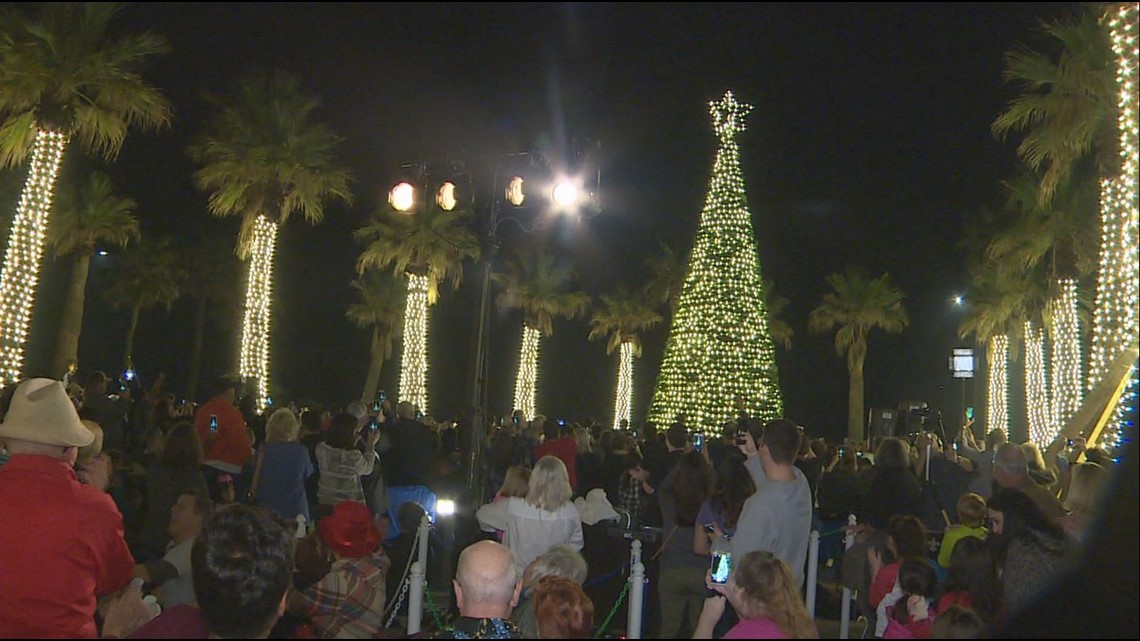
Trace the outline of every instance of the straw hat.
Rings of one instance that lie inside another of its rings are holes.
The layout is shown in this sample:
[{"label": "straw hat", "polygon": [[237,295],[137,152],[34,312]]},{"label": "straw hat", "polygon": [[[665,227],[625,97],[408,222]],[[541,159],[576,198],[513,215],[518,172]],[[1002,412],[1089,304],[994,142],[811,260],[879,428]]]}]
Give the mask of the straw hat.
[{"label": "straw hat", "polygon": [[0,437],[54,446],[71,447],[84,447],[91,444],[95,438],[93,432],[83,425],[72,402],[60,382],[54,379],[32,378],[19,383],[13,395],[8,411],[0,425]]},{"label": "straw hat", "polygon": [[380,541],[380,533],[372,519],[369,509],[362,503],[350,501],[340,501],[334,508],[332,515],[321,519],[318,525],[321,538],[325,544],[339,555],[347,557],[361,557],[372,553],[378,548]]}]

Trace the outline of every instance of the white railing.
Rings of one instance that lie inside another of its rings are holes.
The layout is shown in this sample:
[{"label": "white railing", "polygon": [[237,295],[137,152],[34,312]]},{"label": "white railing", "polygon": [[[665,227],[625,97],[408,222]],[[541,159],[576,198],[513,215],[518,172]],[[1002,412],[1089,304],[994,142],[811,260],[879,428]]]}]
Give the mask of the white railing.
[{"label": "white railing", "polygon": [[645,568],[641,560],[642,542],[634,538],[631,545],[631,558],[629,602],[626,639],[641,639],[641,632],[644,590]]},{"label": "white railing", "polygon": [[[852,599],[852,592],[849,587],[844,586],[842,593],[839,639],[849,639],[849,629],[850,611]],[[854,527],[857,523],[856,516],[852,514],[848,516],[848,529],[845,535],[845,551],[850,549],[854,544],[855,540]]]},{"label": "white railing", "polygon": [[408,597],[409,603],[407,627],[407,632],[409,636],[417,634],[421,631],[423,609],[425,578],[430,530],[430,524],[429,517],[425,514],[421,519],[418,536],[417,560],[411,565],[409,593]]},{"label": "white railing", "polygon": [[816,608],[816,598],[818,583],[818,576],[820,533],[817,529],[810,532],[808,555],[808,563],[806,587],[806,605],[809,616],[814,619]]}]

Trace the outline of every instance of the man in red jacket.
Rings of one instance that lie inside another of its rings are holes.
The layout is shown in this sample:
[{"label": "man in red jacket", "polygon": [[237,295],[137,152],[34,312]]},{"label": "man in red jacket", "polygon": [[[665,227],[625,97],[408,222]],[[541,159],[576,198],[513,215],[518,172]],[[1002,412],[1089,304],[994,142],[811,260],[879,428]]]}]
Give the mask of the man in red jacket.
[{"label": "man in red jacket", "polygon": [[194,419],[194,425],[203,447],[203,459],[208,485],[217,475],[228,473],[237,477],[250,457],[252,445],[244,418],[234,403],[242,383],[234,379],[222,377],[215,382],[211,399],[197,409]]},{"label": "man in red jacket", "polygon": [[99,489],[79,483],[73,468],[79,448],[91,444],[95,435],[81,423],[74,406],[59,380],[29,379],[18,385],[0,428],[0,439],[11,458],[0,470],[0,534],[0,632],[0,636],[15,638],[95,638],[97,634],[94,618],[97,597],[121,591],[131,581],[134,560],[124,540],[122,516],[110,497]]}]

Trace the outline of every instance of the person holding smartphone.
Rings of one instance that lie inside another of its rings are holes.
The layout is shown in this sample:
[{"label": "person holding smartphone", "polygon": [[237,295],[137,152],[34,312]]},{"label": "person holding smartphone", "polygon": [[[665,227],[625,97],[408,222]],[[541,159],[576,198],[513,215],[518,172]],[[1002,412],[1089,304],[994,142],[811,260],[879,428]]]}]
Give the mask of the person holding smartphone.
[{"label": "person holding smartphone", "polygon": [[[194,426],[202,443],[203,459],[203,471],[209,486],[219,474],[229,474],[237,479],[252,455],[252,445],[244,417],[235,404],[241,384],[236,378],[220,377],[213,382],[211,399],[199,407],[194,417]],[[239,495],[244,486],[239,484]]]}]

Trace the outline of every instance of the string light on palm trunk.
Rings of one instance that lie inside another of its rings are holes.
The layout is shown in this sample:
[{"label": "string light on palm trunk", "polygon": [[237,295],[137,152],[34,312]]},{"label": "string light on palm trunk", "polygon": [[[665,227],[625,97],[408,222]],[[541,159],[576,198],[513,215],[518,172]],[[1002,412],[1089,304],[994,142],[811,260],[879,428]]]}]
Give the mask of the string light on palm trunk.
[{"label": "string light on palm trunk", "polygon": [[1052,416],[1054,421],[1049,440],[1069,421],[1079,408],[1083,397],[1083,386],[1081,378],[1081,364],[1080,341],[1077,310],[1077,282],[1073,279],[1061,279],[1058,283],[1060,291],[1058,298],[1053,303],[1051,376]]},{"label": "string light on palm trunk", "polygon": [[[1137,202],[1138,143],[1136,74],[1140,50],[1137,39],[1137,22],[1140,6],[1132,2],[1116,4],[1109,12],[1108,20],[1113,50],[1116,56],[1118,100],[1118,127],[1120,134],[1121,174],[1102,182],[1101,212],[1102,238],[1088,384],[1090,389],[1104,377],[1109,363],[1137,337],[1138,280],[1140,276],[1140,257],[1138,243],[1140,213]],[[1121,440],[1121,419],[1129,414],[1132,403],[1125,393],[1116,407],[1114,418],[1106,425],[1099,443],[1114,448]]]},{"label": "string light on palm trunk", "polygon": [[404,351],[402,355],[401,368],[398,396],[400,401],[413,403],[424,414],[428,413],[427,377],[428,363],[427,347],[428,343],[428,301],[429,277],[425,275],[408,274],[408,288],[404,321]]},{"label": "string light on palm trunk", "polygon": [[64,133],[37,129],[29,171],[12,224],[4,262],[0,276],[0,386],[14,383],[21,378],[25,348],[38,279],[39,269],[58,170],[68,138]]},{"label": "string light on palm trunk", "polygon": [[521,411],[525,420],[531,420],[536,414],[536,399],[539,351],[541,332],[524,324],[520,352],[520,364],[515,385],[514,408]]},{"label": "string light on palm trunk", "polygon": [[623,419],[627,424],[632,425],[632,406],[634,351],[634,344],[630,341],[620,343],[618,378],[615,401],[615,413],[613,429],[618,430]]},{"label": "string light on palm trunk", "polygon": [[1008,349],[1009,345],[1008,336],[1004,335],[999,335],[991,338],[989,348],[988,420],[987,433],[995,429],[999,429],[1008,436],[1009,432],[1008,417]]},{"label": "string light on palm trunk", "polygon": [[1025,376],[1026,398],[1030,440],[1042,447],[1047,446],[1050,435],[1049,428],[1052,424],[1049,413],[1050,409],[1045,377],[1043,330],[1034,328],[1032,322],[1025,322]]},{"label": "string light on palm trunk", "polygon": [[268,404],[271,308],[272,300],[272,275],[278,225],[263,216],[259,216],[253,227],[243,326],[243,336],[240,360],[240,374],[244,380],[254,379],[256,383],[256,405],[259,412],[263,412]]}]

